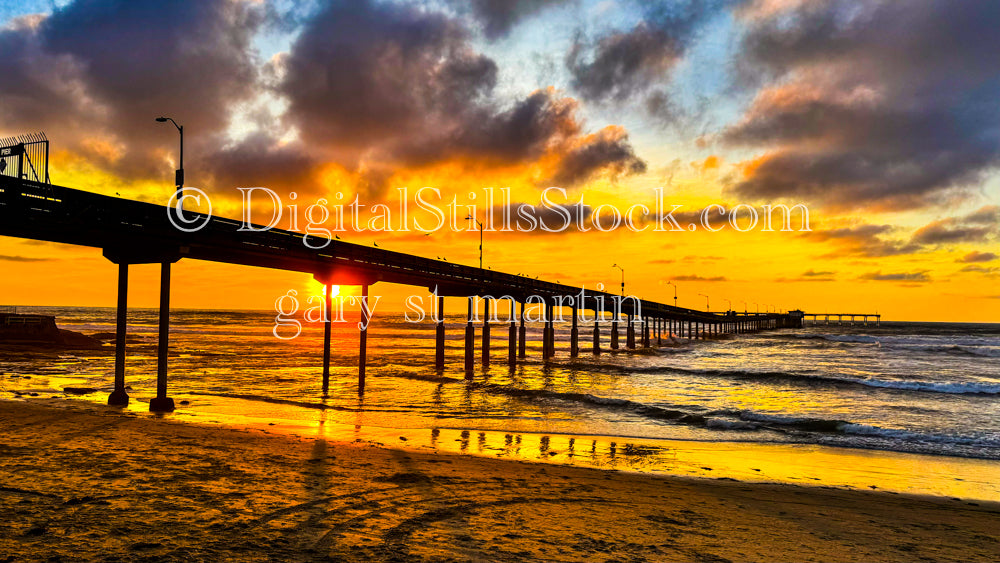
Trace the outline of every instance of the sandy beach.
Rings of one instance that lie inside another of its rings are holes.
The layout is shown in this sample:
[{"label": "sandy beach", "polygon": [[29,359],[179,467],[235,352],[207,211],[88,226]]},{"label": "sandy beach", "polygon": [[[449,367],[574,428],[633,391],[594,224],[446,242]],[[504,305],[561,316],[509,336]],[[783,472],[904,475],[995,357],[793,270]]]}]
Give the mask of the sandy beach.
[{"label": "sandy beach", "polygon": [[838,489],[647,475],[441,453],[410,452],[363,442],[337,442],[273,434],[265,430],[190,424],[73,401],[0,401],[0,513],[0,552],[10,561],[55,560],[144,560],[549,561],[991,561],[1000,559],[1000,504]]}]

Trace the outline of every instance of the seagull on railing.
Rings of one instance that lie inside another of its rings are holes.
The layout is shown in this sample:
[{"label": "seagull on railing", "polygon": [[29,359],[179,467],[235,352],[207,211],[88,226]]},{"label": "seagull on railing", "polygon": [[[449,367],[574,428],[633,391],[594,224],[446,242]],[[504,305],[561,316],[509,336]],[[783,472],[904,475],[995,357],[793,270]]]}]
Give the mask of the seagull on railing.
[{"label": "seagull on railing", "polygon": [[378,242],[373,242],[374,246],[374,247],[378,247],[380,246],[376,243]]}]

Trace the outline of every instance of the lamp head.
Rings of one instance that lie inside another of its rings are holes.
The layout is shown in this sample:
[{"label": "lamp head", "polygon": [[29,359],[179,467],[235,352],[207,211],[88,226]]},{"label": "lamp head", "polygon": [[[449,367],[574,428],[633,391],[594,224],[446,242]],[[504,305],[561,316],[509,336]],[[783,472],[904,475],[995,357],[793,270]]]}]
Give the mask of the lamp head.
[{"label": "lamp head", "polygon": [[165,117],[158,117],[154,120],[157,122],[165,122],[169,119]]}]

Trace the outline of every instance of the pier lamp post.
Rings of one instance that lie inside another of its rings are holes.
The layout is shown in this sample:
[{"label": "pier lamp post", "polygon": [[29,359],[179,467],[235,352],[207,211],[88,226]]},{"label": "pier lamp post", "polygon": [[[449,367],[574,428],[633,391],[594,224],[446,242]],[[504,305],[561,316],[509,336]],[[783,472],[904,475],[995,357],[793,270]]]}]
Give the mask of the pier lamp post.
[{"label": "pier lamp post", "polygon": [[466,218],[466,220],[473,220],[478,225],[480,234],[479,255],[479,266],[481,270],[483,267],[483,223],[481,222],[470,214]]},{"label": "pier lamp post", "polygon": [[623,298],[625,295],[625,288],[624,269],[620,266],[616,264],[613,264],[613,267],[618,269],[621,270],[621,294]]},{"label": "pier lamp post", "polygon": [[673,286],[674,290],[674,306],[677,307],[677,298],[678,300],[677,293],[677,286],[672,281],[668,281],[667,284]]},{"label": "pier lamp post", "polygon": [[710,309],[710,305],[709,298],[707,295],[703,294],[697,294],[706,298],[706,311],[709,311]]},{"label": "pier lamp post", "polygon": [[728,303],[728,307],[727,311],[732,310],[732,304],[731,300],[724,298],[724,300]]},{"label": "pier lamp post", "polygon": [[746,301],[742,301],[740,302],[744,304],[744,312],[746,315],[748,307]]},{"label": "pier lamp post", "polygon": [[154,120],[161,123],[169,121],[177,128],[180,136],[179,168],[175,174],[175,183],[178,193],[178,197],[180,197],[179,193],[183,186],[184,182],[183,153],[183,126],[178,125],[172,118],[166,117],[158,117]]},{"label": "pier lamp post", "polygon": [[755,313],[759,314],[759,305],[758,303],[754,303],[755,305]]}]

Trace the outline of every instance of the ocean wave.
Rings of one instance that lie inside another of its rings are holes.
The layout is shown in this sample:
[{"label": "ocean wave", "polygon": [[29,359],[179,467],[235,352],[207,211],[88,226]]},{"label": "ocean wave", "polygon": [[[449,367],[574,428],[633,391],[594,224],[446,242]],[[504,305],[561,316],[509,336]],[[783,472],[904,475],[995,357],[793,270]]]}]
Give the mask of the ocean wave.
[{"label": "ocean wave", "polygon": [[884,428],[874,425],[850,423],[843,426],[840,430],[843,434],[850,435],[883,438],[913,442],[980,446],[978,447],[1000,448],[1000,439],[992,439],[984,437],[977,437],[931,434],[915,432],[900,429]]},{"label": "ocean wave", "polygon": [[951,337],[946,339],[919,336],[903,337],[892,335],[879,336],[863,335],[825,334],[794,334],[774,335],[776,339],[807,341],[817,341],[817,346],[821,343],[830,343],[843,345],[866,344],[889,349],[923,352],[933,354],[965,355],[976,357],[1000,357],[1000,339],[992,338],[965,338]]},{"label": "ocean wave", "polygon": [[931,382],[915,380],[897,380],[870,378],[864,379],[803,373],[781,372],[762,372],[742,370],[690,369],[658,366],[654,367],[630,369],[634,373],[648,373],[679,374],[710,377],[724,377],[744,380],[769,381],[785,381],[798,383],[853,386],[857,385],[869,387],[922,392],[931,392],[947,394],[971,394],[994,395],[1000,394],[1000,383],[982,382]]}]

